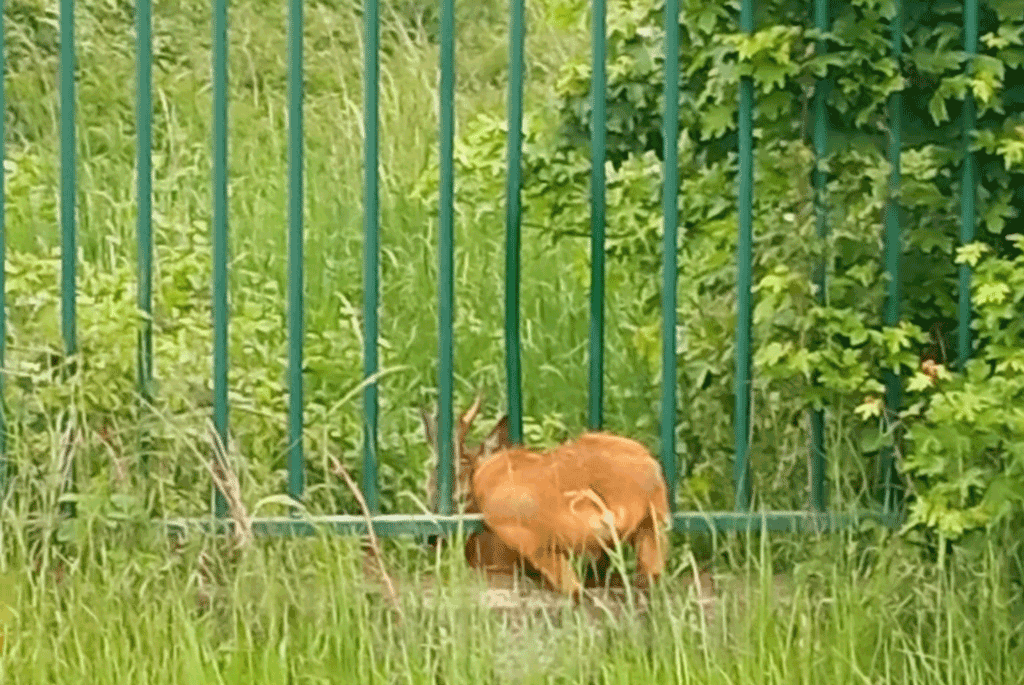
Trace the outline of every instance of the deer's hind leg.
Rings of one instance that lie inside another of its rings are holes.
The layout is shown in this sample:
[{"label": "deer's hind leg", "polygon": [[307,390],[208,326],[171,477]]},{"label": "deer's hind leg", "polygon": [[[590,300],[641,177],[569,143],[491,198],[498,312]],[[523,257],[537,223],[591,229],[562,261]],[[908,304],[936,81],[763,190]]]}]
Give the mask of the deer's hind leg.
[{"label": "deer's hind leg", "polygon": [[636,554],[637,570],[636,582],[641,587],[646,587],[651,581],[655,581],[663,574],[668,543],[666,534],[658,527],[653,518],[648,517],[638,527],[632,538],[632,543]]},{"label": "deer's hind leg", "polygon": [[613,568],[611,557],[606,553],[602,553],[593,558],[588,560],[584,569],[583,584],[585,588],[624,588],[626,584],[623,574]]}]

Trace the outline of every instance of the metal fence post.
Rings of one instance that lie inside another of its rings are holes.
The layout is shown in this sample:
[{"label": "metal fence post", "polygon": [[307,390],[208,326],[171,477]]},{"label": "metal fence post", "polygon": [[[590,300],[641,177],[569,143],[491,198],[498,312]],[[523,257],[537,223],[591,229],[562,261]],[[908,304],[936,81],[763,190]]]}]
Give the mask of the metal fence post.
[{"label": "metal fence post", "polygon": [[291,498],[302,501],[305,482],[303,440],[303,337],[304,333],[303,262],[303,66],[303,0],[289,0],[288,51],[288,156],[289,178],[288,203],[288,338],[289,360],[288,376],[289,408],[288,491]]},{"label": "metal fence post", "polygon": [[[741,512],[750,508],[751,492],[749,460],[751,341],[752,314],[751,299],[752,277],[753,142],[752,133],[753,111],[753,82],[751,76],[743,76],[740,81],[739,100],[738,145],[739,149],[738,214],[739,233],[737,255],[737,289],[736,374],[734,382],[734,440],[735,448],[734,469],[735,509]],[[754,32],[754,15],[753,0],[741,0],[740,30],[749,35]]]},{"label": "metal fence post", "polygon": [[[825,196],[828,173],[824,169],[828,138],[827,103],[827,91],[830,82],[826,76],[816,81],[814,95],[814,146],[816,167],[814,173],[814,201],[817,235],[823,246],[828,234],[827,211]],[[811,447],[809,475],[810,485],[810,504],[815,511],[824,511],[826,503],[825,479],[826,457],[824,444],[825,432],[824,409],[814,409],[811,413]],[[827,274],[827,262],[823,257],[817,266],[815,281],[818,302],[822,305],[826,302]],[[815,0],[815,26],[820,31],[828,31],[830,27],[828,0]],[[815,48],[819,55],[826,54],[828,47],[825,40],[819,40]]]},{"label": "metal fence post", "polygon": [[[365,51],[364,94],[364,313],[364,380],[374,377],[378,373],[379,257],[379,44],[379,0],[364,0],[364,47]],[[377,466],[379,400],[377,380],[367,382],[363,392],[364,431],[362,489],[370,513],[377,513],[379,506]]]},{"label": "metal fence post", "polygon": [[[975,207],[977,188],[975,155],[972,149],[976,117],[976,105],[973,90],[969,85],[964,100],[963,131],[963,152],[961,198],[960,242],[963,246],[974,241],[976,216]],[[971,353],[971,266],[967,264],[959,264],[958,320],[958,369],[964,370]],[[964,49],[968,59],[966,65],[967,75],[974,75],[973,61],[977,54],[978,44],[978,0],[964,0]]]},{"label": "metal fence post", "polygon": [[[76,269],[77,256],[76,203],[77,188],[76,183],[75,78],[74,0],[60,0],[60,58],[59,62],[60,98],[60,159],[61,179],[60,202],[61,244],[61,326],[66,358],[64,372],[68,373],[68,366],[77,354]],[[69,463],[65,486],[75,491],[75,466],[72,453],[68,452]],[[65,516],[73,517],[76,513],[75,501],[64,502],[61,508]],[[74,416],[68,416],[68,430],[75,431]]]},{"label": "metal fence post", "polygon": [[453,373],[453,326],[454,294],[453,270],[454,234],[454,173],[453,169],[454,125],[455,46],[454,41],[454,0],[442,0],[441,9],[440,92],[440,176],[438,301],[439,305],[439,411],[437,436],[439,461],[438,496],[441,514],[451,514],[452,483]]},{"label": "metal fence post", "polygon": [[661,415],[660,420],[661,462],[667,488],[670,510],[675,510],[675,492],[677,476],[677,460],[675,439],[677,366],[676,347],[678,260],[677,249],[679,178],[678,173],[679,98],[679,0],[666,0],[664,10],[665,46],[664,88],[665,106],[663,120],[664,171],[663,176],[663,231],[662,341]]},{"label": "metal fence post", "polygon": [[591,159],[591,248],[590,321],[589,354],[589,399],[588,424],[590,429],[594,430],[602,428],[603,389],[604,296],[605,276],[605,200],[606,116],[606,0],[593,0],[592,10]]},{"label": "metal fence post", "polygon": [[[889,180],[889,195],[886,206],[884,252],[885,269],[889,277],[883,319],[884,326],[897,326],[900,318],[901,292],[900,256],[901,250],[900,201],[901,176],[902,92],[897,91],[891,94],[888,105],[889,111],[889,160],[891,168]],[[894,432],[891,443],[883,447],[881,465],[882,469],[884,510],[888,512],[895,504],[895,482],[894,464],[895,446],[897,437]],[[901,386],[899,377],[887,368],[884,373],[883,381],[886,388],[886,415],[889,421],[895,421],[901,403]],[[896,13],[891,22],[891,49],[898,68],[902,59],[903,35],[903,5],[901,0],[896,1]]]},{"label": "metal fence post", "polygon": [[[227,170],[228,98],[227,87],[228,69],[227,65],[228,29],[227,0],[214,0],[213,19],[213,223],[213,314],[214,336],[213,369],[214,402],[213,419],[216,438],[219,444],[214,451],[216,460],[226,457],[228,445],[228,333],[227,262],[228,240]],[[224,493],[214,485],[214,514],[216,518],[226,517],[228,508]]]},{"label": "metal fence post", "polygon": [[519,296],[520,290],[521,178],[522,135],[524,82],[525,0],[511,0],[508,112],[508,135],[506,207],[505,335],[506,369],[509,425],[509,438],[514,443],[522,443],[522,406]]}]

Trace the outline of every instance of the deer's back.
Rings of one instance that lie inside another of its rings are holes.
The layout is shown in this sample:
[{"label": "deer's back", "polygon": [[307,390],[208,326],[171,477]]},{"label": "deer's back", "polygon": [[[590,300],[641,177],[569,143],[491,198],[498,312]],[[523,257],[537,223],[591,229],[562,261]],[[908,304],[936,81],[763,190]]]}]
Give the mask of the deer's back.
[{"label": "deer's back", "polygon": [[537,525],[555,524],[556,513],[566,508],[567,494],[589,490],[594,492],[612,514],[620,534],[629,534],[654,510],[655,517],[664,522],[668,515],[666,491],[659,464],[642,444],[630,439],[607,433],[585,433],[577,439],[546,452],[535,452],[522,448],[507,449],[497,453],[479,467],[473,477],[473,486],[477,507],[491,518],[512,518]]},{"label": "deer's back", "polygon": [[579,465],[587,474],[588,484],[613,510],[621,508],[642,509],[645,516],[649,506],[653,506],[656,518],[665,519],[668,515],[667,493],[660,465],[644,445],[631,439],[605,432],[590,432],[582,435],[578,439],[559,448],[566,454],[572,455],[568,460]]}]

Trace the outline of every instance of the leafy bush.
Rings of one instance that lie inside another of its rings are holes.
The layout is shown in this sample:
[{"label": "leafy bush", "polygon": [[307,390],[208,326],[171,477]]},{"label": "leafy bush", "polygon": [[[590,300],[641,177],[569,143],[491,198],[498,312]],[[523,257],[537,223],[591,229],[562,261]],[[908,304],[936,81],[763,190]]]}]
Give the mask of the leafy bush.
[{"label": "leafy bush", "polygon": [[[734,340],[736,216],[736,106],[739,77],[751,76],[755,87],[755,371],[752,456],[763,505],[803,507],[803,418],[808,407],[830,407],[831,451],[871,457],[890,443],[896,416],[882,417],[880,376],[889,368],[915,389],[923,356],[946,364],[956,317],[957,269],[954,259],[960,220],[960,101],[969,90],[977,98],[979,134],[973,143],[979,171],[978,206],[980,233],[972,250],[987,249],[991,264],[979,263],[975,353],[993,364],[985,375],[981,359],[969,367],[963,393],[982,382],[985,396],[1007,408],[1015,393],[1007,350],[1021,345],[1021,332],[990,311],[995,293],[984,269],[999,271],[1004,282],[1020,270],[1019,247],[1010,239],[1024,203],[1024,90],[1024,21],[1018,1],[989,3],[981,14],[981,54],[970,66],[960,49],[960,5],[907,2],[905,56],[899,64],[891,57],[887,26],[895,5],[878,0],[833,4],[834,28],[824,37],[812,27],[805,3],[782,1],[758,3],[758,31],[749,37],[736,32],[735,7],[684,2],[680,13],[679,262],[679,434],[690,466],[689,494],[705,505],[728,502]],[[662,4],[621,0],[609,6],[607,223],[608,287],[636,294],[631,320],[611,323],[635,328],[632,352],[645,358],[653,381],[657,376],[662,238],[661,190],[663,29]],[[590,55],[582,53],[563,67],[554,99],[533,103],[525,118],[524,220],[535,238],[559,242],[589,235]],[[988,464],[974,479],[973,491],[1004,487],[1012,439],[997,430],[972,439],[976,426],[948,422],[938,396],[919,397],[910,391],[904,402],[909,433],[903,467],[919,495],[911,521],[937,525],[940,494],[965,482],[935,464],[943,450],[926,438],[930,429],[963,435],[965,453]],[[476,220],[500,221],[502,208],[492,200],[503,195],[504,120],[483,114],[467,124],[456,151],[459,203]],[[889,193],[885,130],[889,96],[902,88],[904,121],[901,200],[903,321],[895,328],[880,325],[886,280],[881,271],[881,225]],[[818,77],[828,90],[827,241],[815,240],[811,104]],[[856,458],[832,466],[833,482],[866,489],[875,479]],[[973,495],[966,493],[942,509],[961,522],[941,526],[946,533],[984,518],[969,512]],[[828,278],[824,304],[818,302],[810,275],[823,258]],[[420,184],[425,198],[436,198],[434,168]],[[580,242],[576,269],[586,279],[586,245]],[[813,43],[825,39],[830,52],[817,55]],[[1012,420],[989,416],[1008,431]],[[939,479],[923,491],[925,473]],[[998,306],[1012,309],[1008,292]],[[582,31],[584,6],[576,5]],[[1013,498],[991,495],[1006,505]]]},{"label": "leafy bush", "polygon": [[[1024,250],[1012,258],[997,257],[986,245],[975,244],[959,250],[958,261],[975,269],[973,292],[977,319],[974,328],[991,336],[983,354],[969,362],[964,374],[934,378],[921,371],[908,384],[916,399],[903,413],[910,427],[906,435],[908,446],[904,469],[912,478],[916,493],[907,525],[922,524],[954,539],[967,530],[1008,522],[1021,512],[1024,501],[1024,321]],[[1024,249],[1024,235],[1008,236],[1019,247]]]}]

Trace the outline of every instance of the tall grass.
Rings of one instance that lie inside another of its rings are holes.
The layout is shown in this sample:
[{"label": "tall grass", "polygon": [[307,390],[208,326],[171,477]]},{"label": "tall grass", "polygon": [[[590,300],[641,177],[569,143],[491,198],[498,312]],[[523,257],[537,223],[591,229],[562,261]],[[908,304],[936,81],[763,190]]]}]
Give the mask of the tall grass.
[{"label": "tall grass", "polygon": [[[59,582],[46,564],[38,569],[14,532],[5,526],[6,568],[4,588],[12,609],[0,662],[0,680],[6,683],[181,683],[208,682],[257,684],[287,682],[386,683],[672,683],[726,685],[814,685],[821,682],[926,685],[1010,684],[1024,682],[1020,667],[1019,608],[1015,619],[996,554],[972,562],[956,559],[944,570],[917,562],[895,542],[873,553],[846,535],[816,541],[816,552],[800,555],[787,582],[773,581],[773,553],[783,542],[749,548],[745,565],[720,568],[717,601],[699,606],[686,580],[692,569],[683,566],[653,593],[647,614],[552,607],[498,612],[483,608],[473,580],[449,557],[403,569],[400,585],[403,612],[400,619],[362,579],[357,543],[346,538],[265,542],[240,554],[221,554],[208,543],[194,542],[169,552],[164,545],[142,543],[132,553],[104,546],[68,565]],[[390,554],[392,568],[403,562]]]}]

